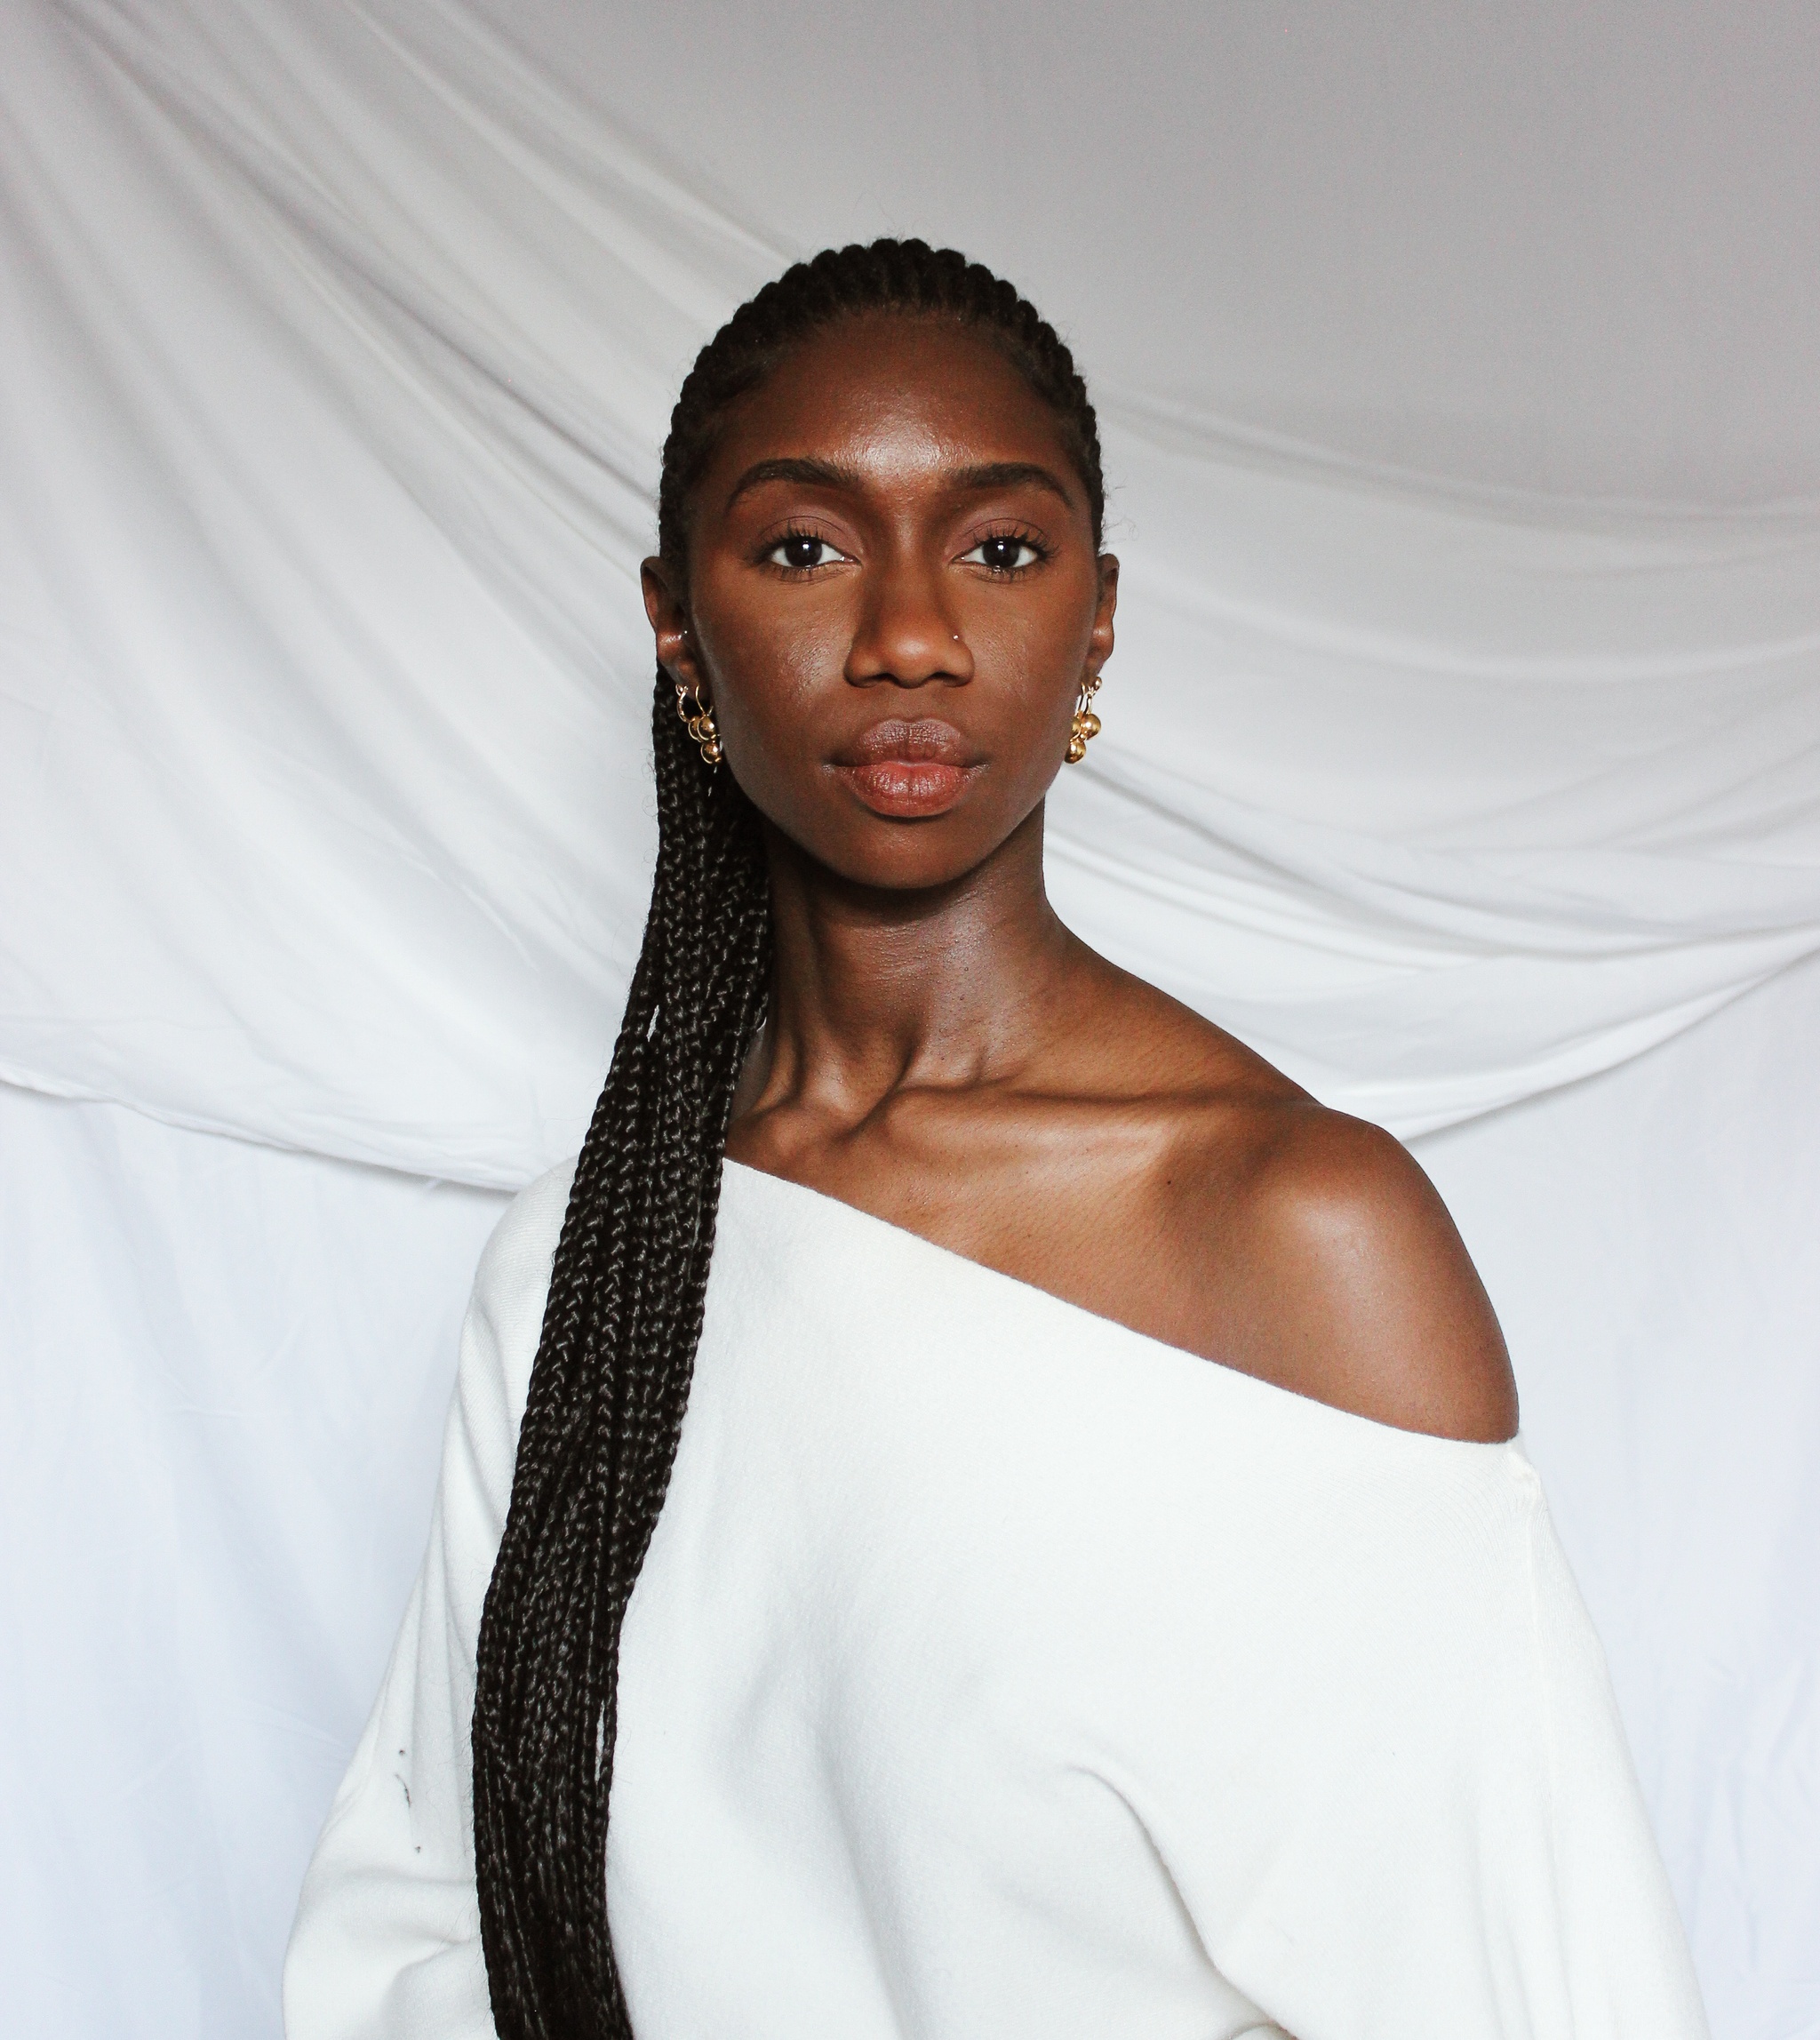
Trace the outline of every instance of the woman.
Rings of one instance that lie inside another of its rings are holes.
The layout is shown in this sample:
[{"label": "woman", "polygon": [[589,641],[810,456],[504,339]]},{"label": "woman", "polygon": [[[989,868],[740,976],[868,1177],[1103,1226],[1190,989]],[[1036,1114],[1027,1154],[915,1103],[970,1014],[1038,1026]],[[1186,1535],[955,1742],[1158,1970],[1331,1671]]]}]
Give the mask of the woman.
[{"label": "woman", "polygon": [[1090,706],[1113,646],[1117,561],[1099,551],[1103,495],[1094,414],[1065,346],[1011,288],[954,253],[888,241],[822,255],[762,291],[702,352],[675,408],[644,592],[659,661],[654,731],[660,839],[651,917],[609,1078],[579,1161],[523,1194],[487,1249],[469,1317],[430,1548],[379,1701],[308,1874],[286,1973],[291,2040],[408,2036],[672,2040],[1298,2036],[1300,2040],[1680,2040],[1704,2031],[1695,1985],[1592,1635],[1515,1436],[1516,1396],[1496,1319],[1440,1200],[1394,1140],[1321,1107],[1235,1041],[1084,948],[1049,908],[1041,869],[1045,789],[1099,729]]}]

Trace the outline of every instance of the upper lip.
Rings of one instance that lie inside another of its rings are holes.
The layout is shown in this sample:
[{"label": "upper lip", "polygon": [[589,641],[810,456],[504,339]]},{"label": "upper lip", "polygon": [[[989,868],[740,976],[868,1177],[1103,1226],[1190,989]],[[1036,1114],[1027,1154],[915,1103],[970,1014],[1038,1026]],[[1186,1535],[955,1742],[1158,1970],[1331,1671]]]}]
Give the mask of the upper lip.
[{"label": "upper lip", "polygon": [[966,767],[978,762],[961,732],[946,723],[934,718],[917,719],[889,718],[877,723],[850,741],[834,758],[835,764],[852,767],[889,762],[936,763]]}]

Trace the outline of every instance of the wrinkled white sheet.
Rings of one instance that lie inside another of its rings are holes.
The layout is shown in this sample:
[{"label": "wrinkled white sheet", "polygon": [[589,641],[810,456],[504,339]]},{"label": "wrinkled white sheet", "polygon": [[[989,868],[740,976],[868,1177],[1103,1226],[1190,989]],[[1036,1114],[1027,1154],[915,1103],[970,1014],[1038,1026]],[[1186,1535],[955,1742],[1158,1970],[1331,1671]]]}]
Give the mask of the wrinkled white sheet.
[{"label": "wrinkled white sheet", "polygon": [[[1435,1140],[1425,1148],[1514,1326],[1528,1406],[1566,1394],[1538,1455],[1613,1654],[1722,2040],[1820,2034],[1811,1941],[1820,1764],[1811,1520],[1792,1471],[1816,1449],[1811,958],[1820,948],[1820,284],[1805,222],[1820,167],[1820,48],[1800,11],[1680,8],[1672,32],[1417,8],[1398,20],[1135,7],[605,10],[436,0],[0,0],[0,1076],[212,1133],[183,1137],[106,1108],[8,1102],[10,1377],[24,1386],[7,1563],[37,1644],[3,1675],[26,1818],[7,1822],[35,2034],[265,2033],[284,1895],[368,1690],[414,1551],[453,1314],[486,1205],[347,1164],[509,1187],[574,1147],[604,1063],[647,888],[649,649],[635,588],[666,411],[695,346],[757,280],[822,240],[894,228],[958,240],[1017,275],[1074,337],[1101,397],[1124,609],[1094,753],[1053,803],[1051,884],[1084,935],[1228,1023],[1337,1102]],[[311,1424],[355,1381],[378,1402],[352,1476]],[[208,1420],[270,1392],[269,1423]],[[274,1755],[299,1722],[314,1756]]]},{"label": "wrinkled white sheet", "polygon": [[[651,839],[644,730],[650,658],[634,586],[667,404],[694,344],[792,240],[739,226],[453,7],[19,6],[4,79],[16,356],[0,388],[8,686],[0,711],[0,828],[17,885],[0,950],[0,1073],[47,1090],[129,1100],[179,1122],[487,1184],[517,1184],[571,1148],[593,1096],[641,917]],[[1460,1119],[1621,1061],[1820,945],[1820,512],[1600,514],[1541,502],[1445,506],[1223,444],[1160,402],[1107,407],[1126,621],[1104,699],[1106,734],[1053,805],[1056,892],[1085,935],[1231,1023],[1332,1100],[1409,1132]]]},{"label": "wrinkled white sheet", "polygon": [[0,1348],[6,1356],[5,1418],[0,1435],[0,1949],[6,2040],[278,2040],[279,1963],[307,1855],[373,1696],[426,1536],[461,1312],[480,1250],[504,1196],[172,1128],[124,1108],[59,1100],[0,1084]]}]

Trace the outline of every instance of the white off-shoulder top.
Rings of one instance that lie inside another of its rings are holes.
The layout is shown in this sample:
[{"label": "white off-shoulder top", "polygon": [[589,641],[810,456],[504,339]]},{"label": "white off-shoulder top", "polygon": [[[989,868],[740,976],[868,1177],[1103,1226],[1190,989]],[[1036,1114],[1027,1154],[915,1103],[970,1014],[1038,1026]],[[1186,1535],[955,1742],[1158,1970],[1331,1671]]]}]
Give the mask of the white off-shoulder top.
[{"label": "white off-shoulder top", "polygon": [[[613,1941],[639,2040],[1218,2040],[1287,2032],[1299,2040],[1696,2040],[1705,2030],[1695,1980],[1594,1636],[1521,1446],[1439,1441],[1340,1412],[1124,1329],[803,1188],[729,1163],[700,1348],[672,1484],[625,1624],[606,1878]],[[469,1741],[477,1628],[512,1484],[515,1443],[571,1174],[562,1170],[517,1199],[484,1253],[467,1324],[428,1550],[377,1703],[310,1866],[285,1967],[289,2040],[475,2040],[493,2035],[475,1891]]]}]

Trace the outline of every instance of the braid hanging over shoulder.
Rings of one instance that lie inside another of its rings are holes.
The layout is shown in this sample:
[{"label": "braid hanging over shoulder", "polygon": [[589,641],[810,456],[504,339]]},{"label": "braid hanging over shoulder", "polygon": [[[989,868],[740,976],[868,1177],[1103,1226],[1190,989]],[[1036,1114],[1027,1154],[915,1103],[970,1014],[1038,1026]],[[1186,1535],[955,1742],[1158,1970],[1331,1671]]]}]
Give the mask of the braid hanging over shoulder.
[{"label": "braid hanging over shoulder", "polygon": [[[605,1848],[615,1743],[620,1628],[666,1494],[687,1404],[714,1239],[722,1162],[736,1082],[763,1014],[771,956],[768,882],[758,818],[727,770],[706,767],[676,715],[672,681],[657,671],[652,728],[659,844],[649,916],[610,1071],[583,1147],[558,1246],[518,1446],[510,1507],[481,1624],[473,1734],[475,1868],[493,2016],[501,2040],[627,2040],[632,2034],[606,1918]],[[1014,287],[957,252],[887,239],[818,255],[763,287],[706,345],[682,386],[665,448],[659,505],[659,550],[686,588],[689,505],[729,412],[795,345],[847,317],[882,313],[957,321],[993,340],[1054,411],[1087,490],[1097,541],[1105,499],[1095,415],[1066,346]]]}]

